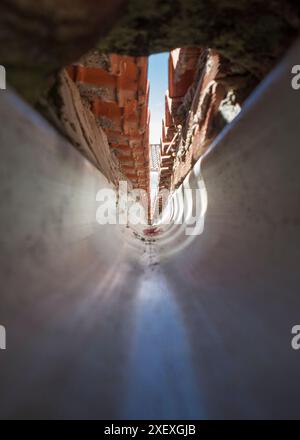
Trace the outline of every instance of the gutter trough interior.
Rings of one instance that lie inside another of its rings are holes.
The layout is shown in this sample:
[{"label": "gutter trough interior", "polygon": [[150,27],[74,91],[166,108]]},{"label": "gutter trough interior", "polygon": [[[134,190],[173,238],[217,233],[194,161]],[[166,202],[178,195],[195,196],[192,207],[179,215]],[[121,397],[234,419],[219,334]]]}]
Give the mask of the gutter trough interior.
[{"label": "gutter trough interior", "polygon": [[[1,158],[0,166],[1,230],[0,274],[1,284],[1,322],[7,329],[7,350],[0,352],[0,418],[204,419],[211,418],[298,418],[300,355],[291,348],[291,329],[299,320],[300,203],[299,92],[292,90],[290,68],[299,61],[299,40],[284,59],[261,84],[247,101],[239,115],[221,134],[187,177],[193,188],[201,187],[207,200],[201,234],[190,237],[184,233],[186,225],[171,225],[162,229],[161,236],[142,241],[135,238],[131,229],[116,225],[97,225],[95,214],[97,209],[96,192],[110,185],[104,176],[84,158],[39,115],[9,89],[0,99],[0,126]],[[184,189],[184,183],[174,195],[174,200]]]}]

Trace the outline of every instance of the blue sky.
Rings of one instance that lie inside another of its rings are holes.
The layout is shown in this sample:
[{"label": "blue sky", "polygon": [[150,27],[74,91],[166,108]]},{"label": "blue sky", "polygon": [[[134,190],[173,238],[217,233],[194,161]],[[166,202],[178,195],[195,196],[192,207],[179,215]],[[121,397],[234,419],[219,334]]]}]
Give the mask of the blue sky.
[{"label": "blue sky", "polygon": [[168,87],[168,52],[158,54],[149,56],[148,77],[150,84],[149,109],[151,114],[150,123],[150,143],[159,143],[161,136],[161,123],[164,113],[165,100],[164,99],[165,93]]}]

